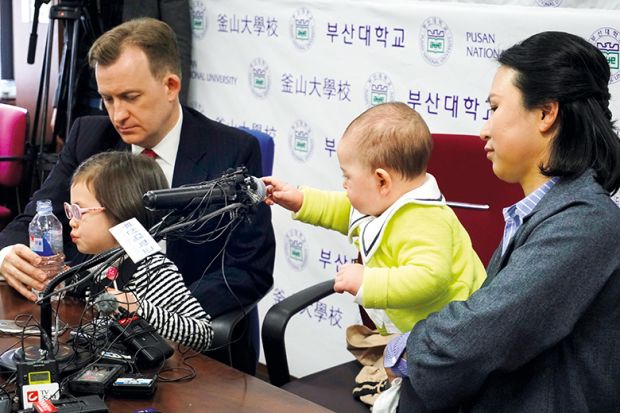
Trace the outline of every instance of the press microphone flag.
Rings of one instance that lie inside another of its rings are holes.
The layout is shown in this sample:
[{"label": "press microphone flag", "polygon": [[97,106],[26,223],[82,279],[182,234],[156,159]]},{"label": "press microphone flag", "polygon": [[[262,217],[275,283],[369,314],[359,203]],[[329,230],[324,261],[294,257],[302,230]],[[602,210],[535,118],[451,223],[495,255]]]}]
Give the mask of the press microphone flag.
[{"label": "press microphone flag", "polygon": [[191,201],[219,202],[224,201],[239,202],[249,206],[257,204],[263,201],[266,196],[266,186],[260,179],[253,176],[246,175],[243,170],[238,170],[220,178],[200,184],[184,186],[176,188],[149,191],[144,194],[143,199],[143,203],[145,207],[151,210],[170,209],[181,209],[195,203]]}]

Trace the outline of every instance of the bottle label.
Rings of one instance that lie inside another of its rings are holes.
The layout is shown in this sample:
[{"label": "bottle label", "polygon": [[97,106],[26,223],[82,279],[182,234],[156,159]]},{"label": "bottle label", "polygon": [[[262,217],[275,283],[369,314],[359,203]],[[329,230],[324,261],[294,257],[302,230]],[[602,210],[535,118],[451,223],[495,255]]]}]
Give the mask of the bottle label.
[{"label": "bottle label", "polygon": [[30,235],[30,246],[31,250],[35,252],[41,256],[49,256],[56,255],[50,243],[44,236],[39,238],[32,235]]},{"label": "bottle label", "polygon": [[43,251],[43,239],[41,238],[37,238],[32,235],[30,235],[30,246],[31,250],[39,254],[39,253]]}]

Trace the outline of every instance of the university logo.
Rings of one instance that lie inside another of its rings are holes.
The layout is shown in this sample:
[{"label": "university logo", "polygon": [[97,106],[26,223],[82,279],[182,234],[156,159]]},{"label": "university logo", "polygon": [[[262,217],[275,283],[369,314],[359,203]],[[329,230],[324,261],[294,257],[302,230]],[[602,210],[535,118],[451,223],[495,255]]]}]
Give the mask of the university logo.
[{"label": "university logo", "polygon": [[375,106],[384,103],[393,101],[394,90],[393,89],[393,83],[385,73],[379,72],[371,74],[366,83],[365,94],[366,103],[368,107]]},{"label": "university logo", "polygon": [[558,7],[562,4],[563,0],[537,0],[538,5],[542,7]]},{"label": "university logo", "polygon": [[306,267],[308,254],[307,246],[307,242],[303,234],[299,231],[295,229],[290,229],[285,235],[285,241],[284,245],[285,249],[285,255],[288,263],[296,270],[301,271]]},{"label": "university logo", "polygon": [[207,28],[206,8],[203,1],[197,0],[193,0],[190,4],[191,22],[192,28],[192,32],[195,37],[200,39],[205,35]]},{"label": "university logo", "polygon": [[249,81],[251,89],[254,95],[259,98],[265,98],[268,94],[270,86],[270,71],[268,66],[262,58],[256,58],[250,63],[249,76]]},{"label": "university logo", "polygon": [[294,44],[298,49],[305,50],[309,49],[314,39],[314,18],[308,9],[304,8],[300,8],[292,15],[289,26],[290,28],[290,33]]},{"label": "university logo", "polygon": [[297,160],[304,162],[308,159],[311,154],[313,147],[313,141],[311,135],[311,129],[307,123],[301,120],[297,120],[292,126],[289,133],[289,147],[292,154]]},{"label": "university logo", "polygon": [[428,63],[434,66],[442,65],[446,61],[450,54],[453,47],[453,36],[448,26],[438,17],[429,17],[424,21],[420,30],[420,46],[423,56]]},{"label": "university logo", "polygon": [[617,29],[609,27],[598,28],[589,38],[589,41],[599,49],[606,57],[611,70],[610,84],[614,83],[620,80],[620,33]]}]

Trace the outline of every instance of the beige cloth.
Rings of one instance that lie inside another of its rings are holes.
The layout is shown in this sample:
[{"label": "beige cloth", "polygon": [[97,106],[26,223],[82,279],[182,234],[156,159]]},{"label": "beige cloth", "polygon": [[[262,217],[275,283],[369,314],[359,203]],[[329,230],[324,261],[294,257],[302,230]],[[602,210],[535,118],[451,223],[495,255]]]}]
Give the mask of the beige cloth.
[{"label": "beige cloth", "polygon": [[380,393],[389,387],[387,375],[383,366],[383,352],[387,344],[396,334],[382,336],[378,331],[370,329],[363,325],[352,325],[347,328],[346,332],[347,348],[363,366],[355,379],[355,386],[353,390],[353,396],[371,407]]}]

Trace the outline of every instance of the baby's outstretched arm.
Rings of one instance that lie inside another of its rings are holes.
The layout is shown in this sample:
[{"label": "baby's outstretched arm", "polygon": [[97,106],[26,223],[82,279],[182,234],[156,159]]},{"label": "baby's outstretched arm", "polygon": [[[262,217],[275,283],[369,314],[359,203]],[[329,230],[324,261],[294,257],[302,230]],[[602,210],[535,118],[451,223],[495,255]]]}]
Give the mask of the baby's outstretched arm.
[{"label": "baby's outstretched arm", "polygon": [[273,177],[264,177],[260,179],[265,183],[267,190],[267,195],[265,201],[266,205],[272,205],[277,204],[293,212],[298,212],[303,204],[303,193],[293,186],[289,184],[280,181]]}]

